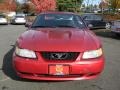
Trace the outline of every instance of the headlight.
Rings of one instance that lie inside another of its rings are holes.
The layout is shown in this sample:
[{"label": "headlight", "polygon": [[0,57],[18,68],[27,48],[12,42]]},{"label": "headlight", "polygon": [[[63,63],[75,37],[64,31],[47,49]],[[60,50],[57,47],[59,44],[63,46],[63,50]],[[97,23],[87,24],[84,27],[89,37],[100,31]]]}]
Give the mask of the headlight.
[{"label": "headlight", "polygon": [[92,24],[88,24],[88,27],[91,28],[94,26]]},{"label": "headlight", "polygon": [[95,50],[93,50],[85,52],[84,53],[82,58],[84,59],[88,59],[100,57],[103,53],[102,50],[102,48]]},{"label": "headlight", "polygon": [[36,58],[36,55],[34,51],[26,49],[21,49],[17,47],[16,47],[15,51],[16,55],[23,57],[30,58]]}]

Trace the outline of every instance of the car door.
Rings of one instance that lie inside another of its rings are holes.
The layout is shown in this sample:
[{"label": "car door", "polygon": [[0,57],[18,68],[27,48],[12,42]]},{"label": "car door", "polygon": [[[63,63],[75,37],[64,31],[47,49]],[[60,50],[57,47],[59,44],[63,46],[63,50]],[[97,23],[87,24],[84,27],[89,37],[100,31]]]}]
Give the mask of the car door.
[{"label": "car door", "polygon": [[102,16],[98,15],[94,15],[95,25],[99,27],[105,27],[106,23],[103,18]]},{"label": "car door", "polygon": [[87,14],[89,15],[84,15],[83,18],[88,26],[88,24],[90,24],[94,27],[92,28],[97,27],[105,27],[106,26],[106,22],[103,20],[102,16],[93,14]]}]

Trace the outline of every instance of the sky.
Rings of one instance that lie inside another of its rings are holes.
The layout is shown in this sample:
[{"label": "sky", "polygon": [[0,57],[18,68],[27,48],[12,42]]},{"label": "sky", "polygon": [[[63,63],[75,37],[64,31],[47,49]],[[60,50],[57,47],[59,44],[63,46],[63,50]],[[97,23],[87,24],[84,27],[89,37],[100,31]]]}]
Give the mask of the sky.
[{"label": "sky", "polygon": [[[86,6],[88,2],[88,4],[94,4],[92,5],[98,4],[100,4],[98,3],[102,0],[84,0],[83,4],[84,3]],[[23,3],[28,0],[17,0],[18,2]]]},{"label": "sky", "polygon": [[24,3],[28,0],[16,0],[20,3]]},{"label": "sky", "polygon": [[88,4],[93,4],[93,5],[97,4],[97,5],[102,1],[100,0],[84,0],[83,4],[84,3],[86,6],[88,2]]}]

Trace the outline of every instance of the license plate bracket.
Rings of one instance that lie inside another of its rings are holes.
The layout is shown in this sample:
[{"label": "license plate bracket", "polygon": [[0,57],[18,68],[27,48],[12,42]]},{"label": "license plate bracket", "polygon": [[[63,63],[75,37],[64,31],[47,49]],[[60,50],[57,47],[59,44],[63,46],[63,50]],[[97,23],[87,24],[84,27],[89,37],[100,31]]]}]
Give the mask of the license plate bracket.
[{"label": "license plate bracket", "polygon": [[63,75],[69,75],[70,68],[69,65],[49,65],[49,75],[58,75],[56,76]]}]

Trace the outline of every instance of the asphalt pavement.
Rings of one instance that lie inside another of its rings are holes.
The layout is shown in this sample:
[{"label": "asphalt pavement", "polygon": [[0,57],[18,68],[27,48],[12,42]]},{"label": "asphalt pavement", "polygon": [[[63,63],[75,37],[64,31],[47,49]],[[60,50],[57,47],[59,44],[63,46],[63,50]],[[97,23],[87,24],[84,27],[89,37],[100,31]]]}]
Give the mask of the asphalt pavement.
[{"label": "asphalt pavement", "polygon": [[105,61],[105,66],[104,70],[98,78],[91,80],[73,81],[62,81],[58,82],[42,81],[35,81],[23,79],[17,77],[12,67],[12,55],[17,37],[19,37],[19,35],[25,31],[26,31],[26,27],[25,29],[24,25],[1,25],[0,28],[0,90],[120,90],[120,37],[118,37],[113,34],[108,30],[109,31],[103,30],[94,30],[96,33],[100,38],[103,44],[104,52],[106,60]]}]

